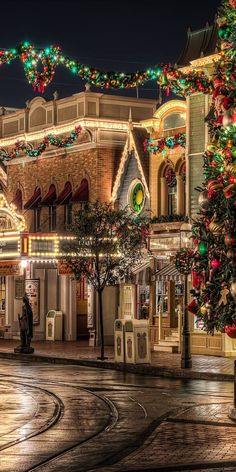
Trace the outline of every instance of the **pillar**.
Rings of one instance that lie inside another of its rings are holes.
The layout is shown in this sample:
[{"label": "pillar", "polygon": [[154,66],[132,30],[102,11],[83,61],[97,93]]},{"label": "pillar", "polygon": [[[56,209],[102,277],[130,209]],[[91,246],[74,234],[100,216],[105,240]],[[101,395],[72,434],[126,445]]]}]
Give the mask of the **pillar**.
[{"label": "pillar", "polygon": [[184,184],[183,180],[182,175],[178,175],[176,176],[177,184],[177,214],[183,214],[184,212],[184,201],[185,195],[184,188]]},{"label": "pillar", "polygon": [[160,179],[161,187],[161,215],[167,215],[168,211],[168,196],[166,179],[165,177],[161,177]]},{"label": "pillar", "polygon": [[171,280],[167,282],[168,304],[168,314],[170,322],[170,326],[171,328],[175,328],[177,323],[176,324],[175,309],[175,282],[172,280]]}]

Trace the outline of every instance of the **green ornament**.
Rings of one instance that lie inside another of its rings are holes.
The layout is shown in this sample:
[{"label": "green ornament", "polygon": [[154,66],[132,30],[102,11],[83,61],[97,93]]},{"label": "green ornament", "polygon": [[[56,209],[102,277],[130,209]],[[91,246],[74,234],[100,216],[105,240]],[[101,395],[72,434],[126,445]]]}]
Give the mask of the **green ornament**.
[{"label": "green ornament", "polygon": [[207,244],[205,242],[201,241],[199,244],[199,252],[201,256],[202,256],[206,255],[207,251]]}]

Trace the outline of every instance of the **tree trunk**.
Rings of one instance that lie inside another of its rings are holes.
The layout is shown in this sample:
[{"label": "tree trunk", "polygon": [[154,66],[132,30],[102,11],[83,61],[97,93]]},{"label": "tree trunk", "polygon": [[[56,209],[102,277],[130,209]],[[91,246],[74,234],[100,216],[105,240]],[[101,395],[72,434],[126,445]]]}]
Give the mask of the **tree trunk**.
[{"label": "tree trunk", "polygon": [[105,359],[104,354],[104,337],[103,320],[103,313],[102,296],[102,292],[100,289],[98,292],[99,311],[99,313],[100,328],[101,340],[101,360],[103,360]]}]

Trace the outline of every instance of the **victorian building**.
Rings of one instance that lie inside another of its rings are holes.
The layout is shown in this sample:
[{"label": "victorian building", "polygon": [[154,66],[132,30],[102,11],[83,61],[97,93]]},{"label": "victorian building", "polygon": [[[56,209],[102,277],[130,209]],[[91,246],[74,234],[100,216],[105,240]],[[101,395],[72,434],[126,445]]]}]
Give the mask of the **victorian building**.
[{"label": "victorian building", "polygon": [[[62,241],[67,237],[65,227],[71,221],[73,210],[80,207],[87,201],[95,201],[110,202],[112,195],[113,187],[129,128],[129,115],[132,114],[134,125],[138,128],[141,119],[152,117],[155,109],[155,101],[106,95],[87,91],[60,100],[55,93],[52,102],[38,97],[27,103],[26,108],[3,113],[0,119],[0,148],[1,156],[0,175],[2,191],[0,198],[0,301],[1,335],[8,338],[18,337],[18,314],[21,309],[23,290],[27,291],[32,305],[34,318],[34,339],[46,339],[46,315],[51,310],[61,311],[63,315],[63,340],[74,340],[90,334],[90,342],[94,343],[97,334],[96,299],[86,281],[76,282],[59,261]],[[113,342],[113,323],[118,311],[117,287],[108,287],[104,292],[105,343]]]},{"label": "victorian building", "polygon": [[[153,349],[169,351],[180,351],[183,307],[183,277],[175,268],[175,253],[181,248],[181,228],[184,222],[194,220],[198,215],[198,205],[199,190],[204,180],[203,171],[203,155],[209,142],[208,130],[206,119],[210,109],[210,101],[208,96],[200,93],[193,93],[185,100],[172,100],[159,107],[152,120],[146,120],[141,124],[146,127],[153,139],[175,135],[177,133],[186,133],[186,143],[185,148],[180,146],[170,150],[150,155],[150,191],[151,211],[154,216],[150,237],[150,248],[154,257],[150,289],[150,312],[151,340]],[[178,61],[179,69],[187,73],[193,68],[205,71],[209,75],[213,73],[214,64],[220,57],[217,52],[217,33],[215,24],[207,25],[199,31],[188,31],[186,45]],[[235,341],[223,333],[215,333],[213,337],[201,330],[201,324],[194,314],[189,313],[191,330],[191,353],[234,356],[236,347]],[[189,276],[188,287],[190,292],[191,286],[191,276]]]}]

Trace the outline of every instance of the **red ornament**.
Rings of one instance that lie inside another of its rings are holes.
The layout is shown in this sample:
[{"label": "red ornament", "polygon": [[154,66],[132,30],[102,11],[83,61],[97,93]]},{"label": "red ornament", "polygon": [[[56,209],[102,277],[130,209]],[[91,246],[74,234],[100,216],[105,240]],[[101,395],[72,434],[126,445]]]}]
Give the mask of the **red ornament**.
[{"label": "red ornament", "polygon": [[226,150],[225,153],[225,158],[227,159],[231,159],[233,155],[231,151],[230,150]]},{"label": "red ornament", "polygon": [[214,270],[218,269],[221,265],[221,263],[218,259],[214,258],[213,258],[211,262],[211,266]]},{"label": "red ornament", "polygon": [[234,9],[236,9],[236,0],[229,0],[229,5]]},{"label": "red ornament", "polygon": [[235,339],[236,337],[236,325],[231,325],[233,326],[226,326],[225,329],[225,333],[231,338]]},{"label": "red ornament", "polygon": [[212,189],[208,191],[208,195],[207,193],[209,199],[211,199],[215,197],[216,195],[216,191],[213,189]]},{"label": "red ornament", "polygon": [[224,195],[226,199],[231,198],[233,195],[233,191],[231,190],[226,190],[225,192],[224,190]]},{"label": "red ornament", "polygon": [[193,288],[197,288],[196,289],[200,288],[201,282],[202,282],[202,278],[201,274],[197,273],[196,271],[192,271],[192,282]]},{"label": "red ornament", "polygon": [[198,312],[198,305],[195,299],[193,299],[187,307],[187,310],[192,313],[195,314]]},{"label": "red ornament", "polygon": [[219,78],[215,78],[213,82],[213,85],[215,89],[216,89],[224,85],[224,81],[223,80]]}]

